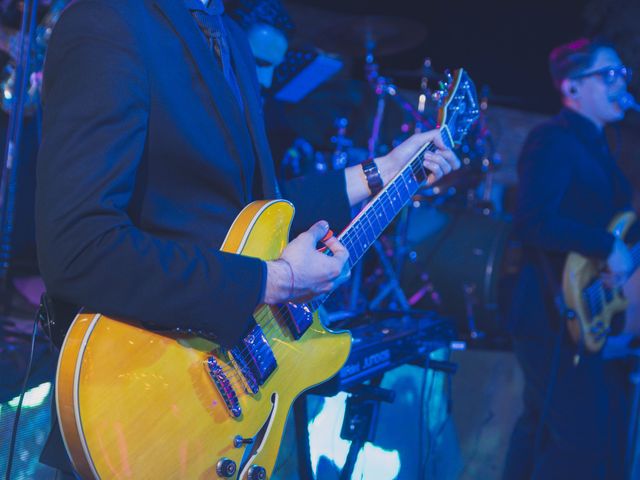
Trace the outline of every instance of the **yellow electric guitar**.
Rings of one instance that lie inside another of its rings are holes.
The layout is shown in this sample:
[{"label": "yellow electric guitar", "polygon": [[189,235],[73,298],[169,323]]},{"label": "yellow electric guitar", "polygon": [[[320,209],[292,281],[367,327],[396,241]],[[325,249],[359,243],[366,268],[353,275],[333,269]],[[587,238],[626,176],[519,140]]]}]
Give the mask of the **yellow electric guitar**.
[{"label": "yellow electric guitar", "polygon": [[[255,326],[239,344],[227,350],[203,338],[153,332],[136,325],[94,313],[83,312],[75,318],[65,338],[59,361],[56,382],[56,404],[65,445],[75,467],[83,479],[205,479],[228,478],[255,480],[269,477],[275,463],[286,419],[292,403],[301,392],[330,378],[341,368],[349,353],[351,338],[348,333],[335,333],[326,329],[319,320],[316,310],[324,299],[303,305],[260,306],[254,311]],[[350,265],[356,263],[427,177],[421,161],[424,153],[435,148],[430,144],[424,146],[407,165],[367,206],[338,237],[350,252]],[[252,202],[236,217],[221,250],[268,260],[277,258],[286,244],[294,209],[288,201],[275,200]],[[474,84],[463,70],[457,70],[449,86],[438,115],[444,141],[452,146],[460,141],[479,113]]]},{"label": "yellow electric guitar", "polygon": [[[563,292],[565,303],[575,314],[575,318],[568,323],[568,329],[573,340],[584,347],[588,352],[597,352],[603,347],[611,330],[611,322],[615,315],[627,309],[628,300],[625,296],[623,287],[611,289],[606,287],[599,276],[606,266],[605,262],[591,259],[574,252],[569,254],[566,261],[563,274]],[[629,229],[636,219],[635,213],[630,212],[618,214],[611,222],[608,230],[618,238],[624,239]],[[636,270],[640,262],[640,243],[630,248],[634,264],[632,270]]]}]

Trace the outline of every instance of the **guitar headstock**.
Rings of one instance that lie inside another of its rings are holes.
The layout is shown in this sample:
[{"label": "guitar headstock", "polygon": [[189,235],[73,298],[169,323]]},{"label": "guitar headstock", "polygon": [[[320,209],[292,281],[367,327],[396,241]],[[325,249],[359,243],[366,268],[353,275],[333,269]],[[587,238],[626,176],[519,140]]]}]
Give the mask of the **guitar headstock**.
[{"label": "guitar headstock", "polygon": [[458,146],[471,126],[478,119],[480,109],[475,86],[468,74],[462,68],[455,71],[445,86],[447,91],[443,92],[441,105],[438,114],[438,123],[444,142],[451,148]]}]

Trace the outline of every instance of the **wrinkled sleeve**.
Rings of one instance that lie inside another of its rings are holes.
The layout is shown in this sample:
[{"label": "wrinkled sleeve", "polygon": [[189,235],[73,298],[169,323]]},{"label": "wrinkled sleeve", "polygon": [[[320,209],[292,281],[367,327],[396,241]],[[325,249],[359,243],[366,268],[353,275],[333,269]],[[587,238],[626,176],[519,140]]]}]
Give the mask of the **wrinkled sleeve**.
[{"label": "wrinkled sleeve", "polygon": [[283,195],[295,205],[296,213],[292,227],[292,234],[296,235],[307,229],[314,223],[320,220],[328,221],[331,229],[337,234],[343,230],[351,220],[351,210],[347,194],[346,183],[344,171],[339,170],[316,175],[311,175],[287,181],[281,184]]},{"label": "wrinkled sleeve", "polygon": [[143,322],[161,329],[186,328],[211,336],[224,345],[237,341],[249,326],[253,310],[259,301],[265,280],[265,263],[259,260],[160,238],[138,228],[127,214],[145,150],[149,109],[148,79],[132,28],[118,11],[106,4],[89,0],[73,4],[65,10],[53,32],[45,64],[43,136],[38,158],[36,220],[39,263],[47,289],[52,296],[118,318]]}]

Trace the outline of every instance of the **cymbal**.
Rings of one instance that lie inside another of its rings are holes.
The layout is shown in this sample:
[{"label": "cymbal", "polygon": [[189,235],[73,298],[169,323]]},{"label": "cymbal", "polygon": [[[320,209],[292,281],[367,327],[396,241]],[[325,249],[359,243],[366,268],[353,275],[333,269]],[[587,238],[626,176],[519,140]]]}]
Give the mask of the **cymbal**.
[{"label": "cymbal", "polygon": [[323,29],[314,41],[320,48],[331,52],[335,52],[354,57],[364,57],[367,53],[368,48],[372,48],[374,55],[381,56],[392,55],[420,45],[426,37],[426,28],[420,23],[406,18],[370,15],[365,15],[342,19],[333,23],[330,27]]},{"label": "cymbal", "polygon": [[[296,104],[286,104],[284,116],[289,127],[299,136],[303,137],[318,148],[324,147],[330,148],[329,139],[336,134],[335,119],[343,117],[349,120],[346,136],[353,140],[355,146],[366,147],[371,133],[371,124],[377,108],[376,96],[371,87],[365,81],[336,77],[322,85]],[[385,114],[380,130],[380,144],[390,145],[402,134],[401,126],[411,120],[406,112],[393,101],[389,100],[385,109]]]},{"label": "cymbal", "polygon": [[324,31],[331,27],[337,22],[342,22],[353,18],[353,15],[328,10],[308,5],[301,4],[288,0],[284,0],[283,4],[290,15],[295,26],[295,33],[290,42],[290,47],[301,48],[305,48],[311,46],[318,47],[315,40],[322,37]]},{"label": "cymbal", "polygon": [[382,56],[395,54],[419,45],[426,37],[426,28],[420,23],[413,20],[400,17],[369,15],[354,15],[330,11],[306,5],[297,4],[292,2],[285,2],[286,7],[296,25],[296,42],[310,43],[326,51],[352,57],[364,57],[367,53],[367,45],[374,46],[374,55]]}]

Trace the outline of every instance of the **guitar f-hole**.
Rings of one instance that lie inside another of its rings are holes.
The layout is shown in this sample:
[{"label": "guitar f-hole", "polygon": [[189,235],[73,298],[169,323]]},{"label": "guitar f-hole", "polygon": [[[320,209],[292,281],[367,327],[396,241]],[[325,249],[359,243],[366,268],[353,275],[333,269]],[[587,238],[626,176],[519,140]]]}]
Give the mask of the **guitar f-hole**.
[{"label": "guitar f-hole", "polygon": [[267,418],[262,426],[255,435],[253,443],[250,444],[251,448],[246,451],[241,462],[239,478],[247,478],[250,470],[255,466],[253,463],[254,459],[259,455],[264,446],[265,438],[270,438],[269,434],[273,423],[278,406],[278,395],[275,391],[271,396],[272,407]]}]

